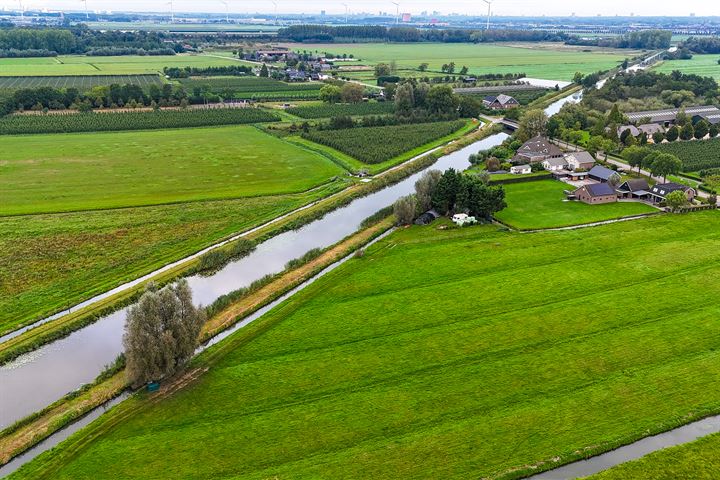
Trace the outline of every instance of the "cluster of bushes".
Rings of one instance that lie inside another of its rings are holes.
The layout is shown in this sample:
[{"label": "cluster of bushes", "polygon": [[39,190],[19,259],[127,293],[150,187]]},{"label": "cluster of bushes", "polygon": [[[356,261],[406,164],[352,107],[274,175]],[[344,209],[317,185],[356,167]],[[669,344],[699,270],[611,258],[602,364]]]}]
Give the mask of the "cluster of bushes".
[{"label": "cluster of bushes", "polygon": [[680,47],[697,54],[716,54],[720,53],[720,37],[691,37],[681,43]]},{"label": "cluster of bushes", "polygon": [[389,102],[362,102],[364,103],[346,104],[330,104],[306,106],[290,108],[286,110],[287,112],[300,117],[310,119],[355,116],[378,115],[393,114],[395,108],[393,103]]},{"label": "cluster of bushes", "polygon": [[187,78],[193,76],[242,76],[252,74],[252,67],[244,65],[232,65],[230,66],[202,67],[192,67],[188,66],[184,67],[165,67],[164,70],[165,75],[171,78]]},{"label": "cluster of bushes", "polygon": [[465,121],[458,120],[454,121],[399,125],[380,127],[368,127],[334,130],[322,130],[303,132],[302,136],[307,139],[336,149],[366,163],[372,164],[381,163],[416,148],[446,136],[460,129],[465,125]]},{"label": "cluster of bushes", "polygon": [[460,173],[451,168],[442,173],[436,169],[425,172],[415,185],[415,194],[398,199],[394,205],[393,211],[399,224],[411,224],[418,215],[432,208],[442,214],[449,214],[455,212],[463,212],[475,217],[490,220],[492,215],[506,207],[504,189],[500,186],[490,186],[487,181],[487,177]]},{"label": "cluster of bushes", "polygon": [[58,55],[58,52],[44,49],[31,49],[21,50],[12,48],[14,49],[0,49],[0,58],[19,58],[42,57],[54,57]]},{"label": "cluster of bushes", "polygon": [[280,117],[270,111],[253,108],[230,108],[202,109],[186,109],[151,111],[130,111],[107,113],[90,113],[23,115],[13,115],[0,118],[0,135],[15,134],[58,133],[104,131],[138,130],[244,124],[253,123],[279,121]]}]

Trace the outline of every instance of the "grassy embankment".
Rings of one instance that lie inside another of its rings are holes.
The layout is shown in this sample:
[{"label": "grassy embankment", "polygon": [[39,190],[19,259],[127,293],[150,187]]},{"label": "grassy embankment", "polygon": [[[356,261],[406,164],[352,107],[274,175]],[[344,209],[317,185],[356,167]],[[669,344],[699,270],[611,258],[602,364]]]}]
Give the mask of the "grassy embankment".
[{"label": "grassy embankment", "polygon": [[[393,218],[388,218],[380,221],[354,234],[330,247],[308,262],[279,274],[265,285],[242,296],[210,318],[203,328],[201,334],[202,342],[210,338],[309,279],[325,268],[353,252],[393,226]],[[111,377],[96,383],[78,395],[71,394],[38,413],[0,432],[0,465],[31,447],[72,421],[121,393],[127,386],[124,372],[120,371]]]},{"label": "grassy embankment", "polygon": [[[702,212],[685,216],[663,216],[588,229],[525,234],[498,231],[494,226],[444,230],[415,227],[397,232],[350,261],[201,356],[192,367],[207,373],[161,402],[137,397],[104,417],[54,451],[40,457],[12,478],[97,478],[111,464],[115,475],[125,478],[174,477],[310,478],[517,477],[596,453],[720,410],[720,399],[709,385],[720,375],[718,306],[706,300],[720,294],[720,251],[713,247],[720,239],[719,212]],[[662,302],[638,301],[662,297]],[[140,407],[129,419],[124,414]]]},{"label": "grassy embankment", "polygon": [[[107,290],[191,254],[234,233],[248,229],[348,186],[347,180],[328,181],[344,172],[325,157],[248,127],[224,127],[132,133],[49,135],[4,138],[2,197],[9,200],[2,205],[2,214],[26,214],[0,217],[0,332],[5,332]],[[56,213],[67,209],[88,211]]]},{"label": "grassy embankment", "polygon": [[653,480],[702,479],[711,480],[716,478],[720,468],[720,434],[713,434],[690,443],[661,450],[650,454],[635,461],[622,464],[595,475],[588,477],[588,480]]},{"label": "grassy embankment", "polygon": [[522,230],[549,228],[597,222],[624,217],[658,212],[657,209],[646,204],[637,202],[619,202],[606,204],[592,205],[576,201],[566,201],[565,190],[574,188],[566,183],[553,180],[541,180],[532,182],[509,184],[505,185],[507,208],[496,214],[497,219],[515,228]]}]

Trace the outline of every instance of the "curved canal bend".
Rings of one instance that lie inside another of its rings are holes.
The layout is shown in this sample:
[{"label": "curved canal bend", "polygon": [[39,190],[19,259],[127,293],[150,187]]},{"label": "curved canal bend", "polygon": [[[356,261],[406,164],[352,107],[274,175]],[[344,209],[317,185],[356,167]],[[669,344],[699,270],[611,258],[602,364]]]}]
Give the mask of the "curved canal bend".
[{"label": "curved canal bend", "polygon": [[[122,337],[127,308],[123,308],[65,337],[26,354],[0,368],[0,429],[50,404],[69,392],[91,381],[122,352]],[[247,257],[231,263],[211,276],[192,276],[187,278],[196,304],[208,305],[222,295],[247,286],[266,275],[281,272],[288,261],[297,258],[312,249],[328,247],[356,231],[363,219],[413,191],[415,182],[425,169],[389,187],[354,201],[297,230],[283,233],[262,243]],[[467,168],[469,154],[500,144],[508,135],[498,133],[439,159],[427,169]]]}]

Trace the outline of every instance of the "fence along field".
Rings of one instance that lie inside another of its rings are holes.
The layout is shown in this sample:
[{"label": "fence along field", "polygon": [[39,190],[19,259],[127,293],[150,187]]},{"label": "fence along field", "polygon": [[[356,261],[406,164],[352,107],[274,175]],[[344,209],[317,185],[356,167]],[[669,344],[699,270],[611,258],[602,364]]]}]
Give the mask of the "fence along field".
[{"label": "fence along field", "polygon": [[103,131],[140,130],[246,124],[250,123],[271,122],[281,120],[278,115],[270,111],[254,108],[190,108],[185,110],[135,111],[104,113],[33,114],[17,114],[0,118],[0,135],[84,132]]},{"label": "fence along field", "polygon": [[144,87],[152,85],[159,85],[164,82],[159,75],[149,74],[140,74],[138,75],[89,75],[67,76],[10,76],[6,77],[0,76],[0,89],[12,90],[44,87],[61,88],[76,88],[79,90],[88,90],[95,86],[104,86],[114,84],[132,84]]},{"label": "fence along field", "polygon": [[465,126],[466,122],[462,120],[457,121],[435,122],[429,123],[374,127],[359,127],[346,129],[313,131],[301,134],[303,138],[325,145],[340,151],[368,164],[381,163],[406,152],[451,134]]}]

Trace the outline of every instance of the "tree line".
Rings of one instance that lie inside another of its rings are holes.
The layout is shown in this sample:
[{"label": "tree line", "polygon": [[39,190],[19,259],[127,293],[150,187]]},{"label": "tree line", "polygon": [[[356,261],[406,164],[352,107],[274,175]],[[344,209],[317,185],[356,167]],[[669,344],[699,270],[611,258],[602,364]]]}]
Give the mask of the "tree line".
[{"label": "tree line", "polygon": [[517,30],[502,30],[436,29],[420,29],[412,27],[354,26],[303,25],[295,25],[278,30],[278,35],[280,39],[302,42],[327,42],[353,40],[368,41],[411,42],[433,42],[456,43],[470,42],[474,43],[514,41],[564,41],[569,38],[568,34],[543,31]]},{"label": "tree line", "polygon": [[170,84],[159,85],[152,85],[145,90],[136,84],[114,84],[107,86],[96,86],[83,93],[76,88],[59,89],[51,87],[42,87],[30,89],[19,89],[4,97],[0,96],[0,116],[17,111],[28,110],[55,110],[74,109],[82,111],[89,111],[95,108],[139,107],[144,106],[158,107],[165,106],[181,106],[188,103],[202,103],[202,99],[195,99],[189,96],[182,86],[174,86]]},{"label": "tree line", "polygon": [[670,47],[671,42],[672,32],[663,30],[654,29],[632,32],[618,36],[608,37],[587,38],[585,37],[573,36],[565,42],[570,45],[591,46],[614,48],[643,49],[666,49]]},{"label": "tree line", "polygon": [[147,32],[143,31],[131,32],[110,31],[102,32],[79,26],[71,28],[6,28],[0,29],[0,54],[4,51],[6,56],[51,56],[69,54],[113,55],[160,54],[170,54],[179,53],[184,51],[183,43],[174,37],[162,32]]},{"label": "tree line", "polygon": [[171,78],[187,78],[191,76],[242,76],[252,74],[252,67],[244,65],[232,65],[230,66],[202,67],[192,67],[188,66],[184,67],[165,67],[164,70],[165,75]]}]

